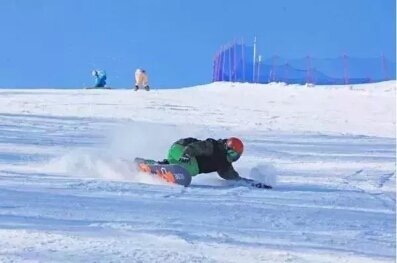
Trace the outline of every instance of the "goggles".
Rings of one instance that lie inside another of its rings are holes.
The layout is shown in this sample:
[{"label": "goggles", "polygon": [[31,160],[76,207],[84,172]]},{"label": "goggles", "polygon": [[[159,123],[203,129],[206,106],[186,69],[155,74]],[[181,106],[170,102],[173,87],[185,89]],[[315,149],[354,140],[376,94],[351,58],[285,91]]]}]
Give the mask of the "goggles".
[{"label": "goggles", "polygon": [[228,160],[232,162],[236,161],[240,158],[240,154],[239,154],[232,149],[228,148],[230,149],[227,149],[227,156]]}]

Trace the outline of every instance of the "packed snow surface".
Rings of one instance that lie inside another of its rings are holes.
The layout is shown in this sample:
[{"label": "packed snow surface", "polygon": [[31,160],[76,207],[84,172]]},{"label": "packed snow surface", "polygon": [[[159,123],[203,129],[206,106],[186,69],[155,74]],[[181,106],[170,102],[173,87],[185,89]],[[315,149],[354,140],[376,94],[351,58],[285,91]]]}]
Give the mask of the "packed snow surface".
[{"label": "packed snow surface", "polygon": [[[396,81],[348,86],[301,86],[297,85],[217,83],[183,89],[140,91],[126,90],[0,90],[0,262],[203,262],[244,263],[257,262],[328,263],[343,262],[396,262],[395,171]],[[168,184],[134,170],[129,161],[137,156],[158,159],[164,158],[170,145],[176,140],[185,136],[222,138],[236,135],[245,142],[245,154],[234,166],[242,176],[274,184],[274,190],[256,189],[226,182],[215,174],[200,175],[194,178],[190,187],[186,188]]]}]

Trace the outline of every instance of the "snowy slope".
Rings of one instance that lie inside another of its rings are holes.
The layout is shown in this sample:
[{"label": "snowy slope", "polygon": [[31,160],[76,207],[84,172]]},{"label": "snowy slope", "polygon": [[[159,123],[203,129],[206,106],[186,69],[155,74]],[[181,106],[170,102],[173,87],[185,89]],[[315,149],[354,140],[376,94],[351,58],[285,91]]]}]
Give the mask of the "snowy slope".
[{"label": "snowy slope", "polygon": [[[396,262],[395,221],[395,107],[396,81],[373,84],[341,87],[317,87],[218,83],[177,90],[158,90],[134,92],[130,90],[0,90],[0,262],[290,262],[294,263],[349,262]],[[275,190],[263,190],[231,185],[213,174],[197,177],[190,188],[171,186],[130,170],[119,158],[148,157],[163,158],[169,145],[182,136],[219,137],[231,135],[240,137],[246,142],[246,152],[235,168],[244,176],[265,180],[276,180]]]}]

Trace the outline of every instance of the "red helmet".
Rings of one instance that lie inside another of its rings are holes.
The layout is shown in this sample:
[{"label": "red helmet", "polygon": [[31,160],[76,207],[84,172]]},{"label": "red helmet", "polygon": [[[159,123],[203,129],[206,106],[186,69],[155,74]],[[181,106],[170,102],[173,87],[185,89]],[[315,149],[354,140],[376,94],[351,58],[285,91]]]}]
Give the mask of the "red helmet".
[{"label": "red helmet", "polygon": [[241,140],[235,137],[230,137],[232,138],[227,139],[226,143],[226,147],[231,150],[232,150],[238,154],[240,156],[241,156],[244,150],[244,146]]}]

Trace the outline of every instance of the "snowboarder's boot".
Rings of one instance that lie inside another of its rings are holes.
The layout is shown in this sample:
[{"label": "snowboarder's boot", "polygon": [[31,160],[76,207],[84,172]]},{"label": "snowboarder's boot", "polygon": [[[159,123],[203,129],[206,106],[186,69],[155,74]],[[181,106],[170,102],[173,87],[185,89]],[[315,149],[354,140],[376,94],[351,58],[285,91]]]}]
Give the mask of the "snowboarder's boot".
[{"label": "snowboarder's boot", "polygon": [[166,159],[162,160],[164,161],[158,161],[158,164],[170,164],[168,160]]},{"label": "snowboarder's boot", "polygon": [[155,160],[150,159],[146,159],[145,158],[144,163],[150,165],[158,164],[159,163]]},{"label": "snowboarder's boot", "polygon": [[149,89],[151,88],[147,85],[143,88],[147,91],[151,90]]},{"label": "snowboarder's boot", "polygon": [[158,161],[151,159],[145,159],[144,163],[149,165],[164,164],[169,164],[168,160],[167,159],[161,160],[163,161]]},{"label": "snowboarder's boot", "polygon": [[136,92],[139,88],[138,84],[137,86],[136,84],[134,89]]}]

